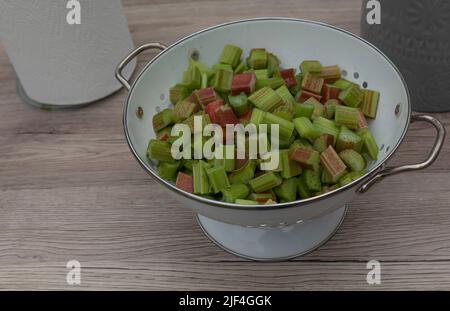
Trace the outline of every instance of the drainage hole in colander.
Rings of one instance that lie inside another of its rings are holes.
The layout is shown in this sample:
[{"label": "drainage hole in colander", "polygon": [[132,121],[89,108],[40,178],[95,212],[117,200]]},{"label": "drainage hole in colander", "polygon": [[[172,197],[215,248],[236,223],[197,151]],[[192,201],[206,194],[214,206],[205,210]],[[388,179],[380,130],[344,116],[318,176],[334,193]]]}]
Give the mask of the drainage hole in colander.
[{"label": "drainage hole in colander", "polygon": [[400,104],[397,104],[395,108],[395,113],[396,117],[399,117],[400,113]]},{"label": "drainage hole in colander", "polygon": [[365,90],[368,86],[368,84],[365,80],[362,85]]},{"label": "drainage hole in colander", "polygon": [[163,94],[160,94],[160,100],[163,101],[165,100],[165,94],[161,93]]},{"label": "drainage hole in colander", "polygon": [[386,152],[388,152],[390,150],[390,146],[387,146],[386,148]]},{"label": "drainage hole in colander", "polygon": [[158,114],[161,110],[160,106],[156,106],[155,111],[156,109],[156,111]]},{"label": "drainage hole in colander", "polygon": [[346,77],[348,73],[347,72],[346,70],[342,70],[341,75],[344,77]]},{"label": "drainage hole in colander", "polygon": [[385,145],[383,143],[379,149],[381,151],[384,149]]},{"label": "drainage hole in colander", "polygon": [[353,75],[354,78],[357,79],[359,78],[359,73],[357,72],[356,71]]},{"label": "drainage hole in colander", "polygon": [[138,119],[142,119],[144,112],[143,108],[140,106],[138,106],[136,110],[136,115]]}]

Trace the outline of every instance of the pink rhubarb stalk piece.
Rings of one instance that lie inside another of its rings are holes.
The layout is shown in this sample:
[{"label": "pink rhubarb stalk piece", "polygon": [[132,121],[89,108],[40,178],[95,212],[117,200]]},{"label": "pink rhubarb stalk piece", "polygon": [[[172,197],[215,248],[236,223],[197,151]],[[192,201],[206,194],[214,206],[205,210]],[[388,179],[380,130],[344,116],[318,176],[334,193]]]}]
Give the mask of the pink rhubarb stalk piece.
[{"label": "pink rhubarb stalk piece", "polygon": [[224,105],[224,101],[220,99],[210,103],[206,106],[205,111],[209,116],[212,123],[217,124],[219,123],[219,120],[216,114],[217,109],[222,106]]},{"label": "pink rhubarb stalk piece", "polygon": [[329,146],[325,151],[321,153],[320,158],[322,164],[326,172],[331,176],[333,180],[337,180],[341,177],[346,173],[346,169],[347,167],[338,155],[332,146]]},{"label": "pink rhubarb stalk piece", "polygon": [[285,83],[288,88],[296,86],[297,82],[295,76],[295,69],[291,68],[290,69],[282,70],[280,72],[281,77],[284,79]]},{"label": "pink rhubarb stalk piece", "polygon": [[233,77],[233,79],[231,89],[231,94],[234,95],[238,95],[243,92],[244,93],[249,94],[254,92],[255,90],[256,76],[254,72],[245,72],[247,73],[238,74]]},{"label": "pink rhubarb stalk piece", "polygon": [[193,177],[185,173],[181,172],[179,172],[176,181],[176,187],[190,193],[193,193]]}]

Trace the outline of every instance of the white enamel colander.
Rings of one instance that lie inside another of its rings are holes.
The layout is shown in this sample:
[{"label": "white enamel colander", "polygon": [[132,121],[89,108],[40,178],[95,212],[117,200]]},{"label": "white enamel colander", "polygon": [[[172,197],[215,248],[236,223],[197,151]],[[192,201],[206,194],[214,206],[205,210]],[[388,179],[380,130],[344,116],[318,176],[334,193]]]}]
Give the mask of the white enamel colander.
[{"label": "white enamel colander", "polygon": [[[124,109],[123,124],[127,141],[133,154],[142,167],[183,203],[182,208],[191,208],[198,216],[199,223],[206,235],[225,250],[242,257],[257,260],[284,260],[307,253],[326,242],[338,228],[344,216],[347,204],[359,193],[364,193],[376,182],[387,176],[407,171],[423,169],[434,162],[441,149],[445,136],[445,129],[436,118],[425,115],[411,115],[410,97],[407,86],[399,71],[391,61],[373,45],[349,32],[323,23],[287,18],[259,18],[226,23],[205,29],[188,36],[167,47],[159,43],[144,44],[129,54],[117,67],[116,76],[129,92]],[[285,68],[297,68],[301,60],[316,59],[325,64],[338,64],[343,70],[343,77],[381,92],[378,114],[376,120],[369,121],[369,126],[380,147],[378,160],[372,163],[364,176],[341,188],[313,198],[292,202],[261,206],[245,206],[209,200],[183,191],[158,176],[156,168],[146,157],[148,141],[155,136],[152,126],[152,116],[162,109],[170,106],[168,92],[170,87],[180,81],[183,71],[187,68],[190,57],[194,57],[210,65],[216,63],[223,47],[227,43],[235,44],[244,50],[244,56],[252,48],[263,47],[278,56]],[[422,163],[397,167],[385,167],[385,163],[395,152],[405,136],[410,123],[416,121],[424,121],[432,124],[437,130],[436,140],[427,160]],[[140,53],[148,48],[162,51],[149,62],[131,86],[122,74],[124,67]]]}]

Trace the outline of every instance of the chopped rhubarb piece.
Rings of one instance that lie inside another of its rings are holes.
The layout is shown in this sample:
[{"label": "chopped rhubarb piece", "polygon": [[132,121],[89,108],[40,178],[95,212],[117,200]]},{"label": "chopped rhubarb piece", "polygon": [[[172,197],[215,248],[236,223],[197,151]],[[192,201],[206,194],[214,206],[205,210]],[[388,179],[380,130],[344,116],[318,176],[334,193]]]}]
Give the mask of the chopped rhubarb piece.
[{"label": "chopped rhubarb piece", "polygon": [[238,74],[233,77],[233,79],[231,89],[231,94],[233,95],[237,95],[243,92],[247,94],[253,93],[255,89],[256,77],[254,72],[245,72],[247,73]]},{"label": "chopped rhubarb piece", "polygon": [[281,76],[284,80],[287,87],[292,87],[296,86],[297,83],[295,75],[296,75],[295,70],[296,69],[290,68],[292,69],[281,70],[280,73]]},{"label": "chopped rhubarb piece", "polygon": [[368,128],[368,124],[366,119],[362,110],[358,108],[359,115],[358,122],[358,129],[363,129]]},{"label": "chopped rhubarb piece", "polygon": [[210,87],[206,88],[200,89],[194,92],[193,95],[195,98],[195,102],[199,104],[203,107],[206,107],[206,105],[219,99],[216,92],[215,92],[214,88]]},{"label": "chopped rhubarb piece", "polygon": [[313,93],[318,94],[320,95],[322,92],[322,88],[324,84],[324,79],[310,73],[307,73],[303,78],[301,86],[303,90],[309,91]]},{"label": "chopped rhubarb piece", "polygon": [[316,170],[319,168],[319,164],[320,160],[319,154],[317,151],[300,147],[291,150],[290,153],[290,159],[300,163],[304,167]]},{"label": "chopped rhubarb piece", "polygon": [[224,105],[224,101],[220,99],[210,103],[206,106],[205,111],[209,116],[211,120],[212,123],[218,124],[219,122],[219,120],[216,114],[216,110],[220,107]]},{"label": "chopped rhubarb piece", "polygon": [[176,187],[187,192],[192,193],[193,193],[193,177],[185,173],[181,172],[179,172],[176,181]]},{"label": "chopped rhubarb piece", "polygon": [[334,65],[336,66],[331,66],[323,67],[319,75],[318,74],[319,77],[324,79],[326,83],[333,83],[341,78],[341,71],[339,67],[340,66]]},{"label": "chopped rhubarb piece", "polygon": [[322,96],[319,95],[305,90],[300,90],[302,91],[298,92],[295,98],[297,102],[302,103],[306,101],[310,98],[312,97],[320,101],[322,100]]},{"label": "chopped rhubarb piece", "polygon": [[239,122],[232,108],[231,107],[226,105],[227,106],[220,106],[215,112],[218,119],[218,123],[223,127],[226,127],[227,124],[238,124]]},{"label": "chopped rhubarb piece", "polygon": [[249,123],[250,120],[252,115],[252,110],[249,111],[245,114],[241,116],[240,115],[239,122],[245,124]]},{"label": "chopped rhubarb piece", "polygon": [[339,95],[341,91],[341,89],[332,85],[328,84],[324,84],[322,91],[322,102],[324,103],[331,99],[334,99],[339,100]]},{"label": "chopped rhubarb piece", "polygon": [[339,178],[343,176],[346,172],[347,167],[336,152],[332,146],[329,146],[325,151],[321,153],[320,158],[322,164],[326,172],[329,174],[332,179],[337,181]]}]

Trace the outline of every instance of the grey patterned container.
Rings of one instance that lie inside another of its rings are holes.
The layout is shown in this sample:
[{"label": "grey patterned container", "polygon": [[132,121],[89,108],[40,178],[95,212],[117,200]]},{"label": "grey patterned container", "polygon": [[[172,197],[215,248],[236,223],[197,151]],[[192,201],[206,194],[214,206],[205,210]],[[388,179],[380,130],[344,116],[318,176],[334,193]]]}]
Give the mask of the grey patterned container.
[{"label": "grey patterned container", "polygon": [[399,68],[407,81],[411,93],[413,110],[435,112],[450,111],[450,0],[379,0],[381,7],[381,24],[369,25],[366,20],[367,12],[371,11],[366,8],[367,0],[362,0],[361,33],[363,37],[378,47],[390,57]]}]

